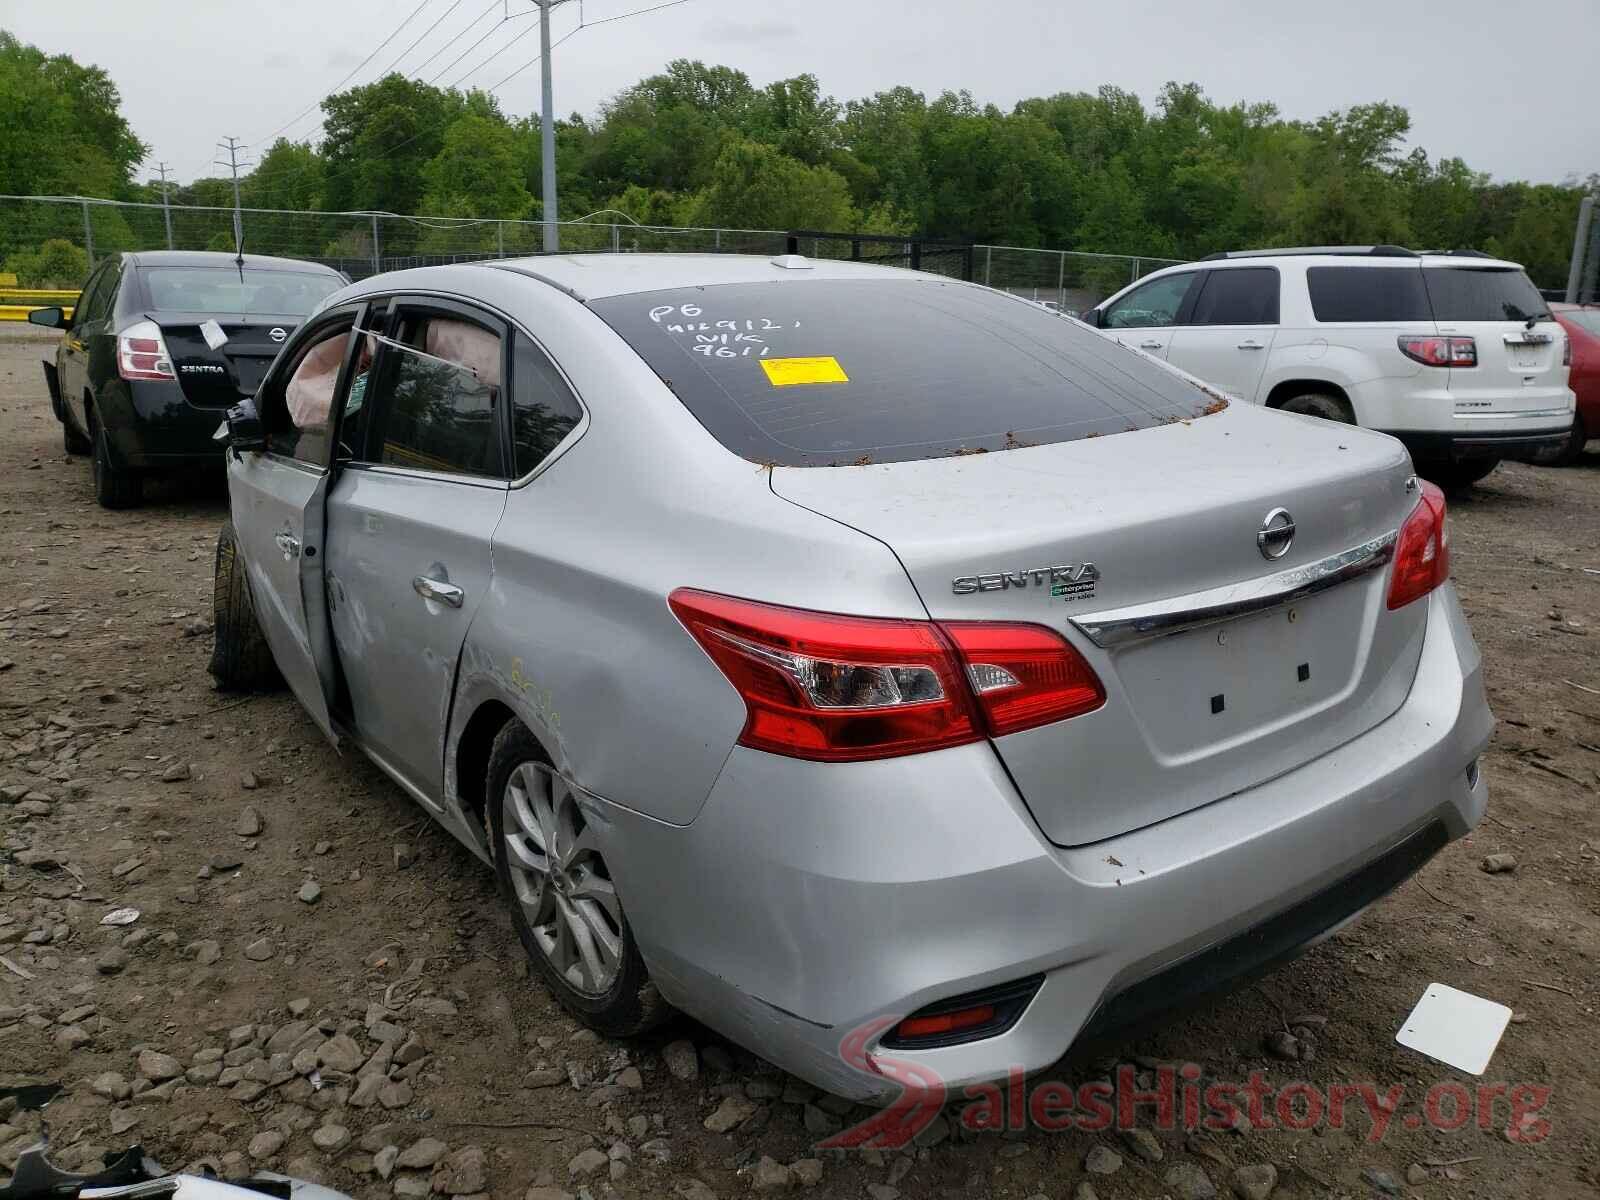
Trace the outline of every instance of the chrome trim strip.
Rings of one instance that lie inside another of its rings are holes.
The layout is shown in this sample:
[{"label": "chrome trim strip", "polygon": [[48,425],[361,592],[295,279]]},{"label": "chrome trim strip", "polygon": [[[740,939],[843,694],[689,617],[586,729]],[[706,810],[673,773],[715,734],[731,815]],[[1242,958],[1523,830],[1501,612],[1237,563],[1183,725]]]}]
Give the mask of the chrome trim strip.
[{"label": "chrome trim strip", "polygon": [[1460,412],[1451,413],[1454,420],[1498,420],[1543,418],[1572,416],[1574,409],[1559,407],[1534,410],[1503,410]]},{"label": "chrome trim strip", "polygon": [[1392,557],[1399,531],[1393,531],[1327,558],[1263,577],[1154,602],[1071,617],[1072,624],[1099,647],[1108,648],[1169,635],[1279,607],[1368,574],[1386,565]]}]

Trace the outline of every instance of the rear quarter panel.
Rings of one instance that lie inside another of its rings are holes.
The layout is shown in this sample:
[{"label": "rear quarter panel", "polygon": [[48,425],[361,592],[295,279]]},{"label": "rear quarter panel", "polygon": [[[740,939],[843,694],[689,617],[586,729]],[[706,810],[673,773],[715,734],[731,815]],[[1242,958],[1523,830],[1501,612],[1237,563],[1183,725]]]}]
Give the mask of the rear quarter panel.
[{"label": "rear quarter panel", "polygon": [[706,433],[656,375],[595,314],[545,284],[508,276],[517,286],[501,298],[501,308],[533,335],[563,368],[589,413],[583,437],[531,480],[513,489],[494,541],[494,577],[464,646],[452,727],[459,733],[477,706],[491,697],[511,708],[539,737],[559,770],[598,797],[676,825],[694,820],[744,725],[744,703],[668,608],[667,597],[677,587],[692,587],[816,609],[918,618],[927,615],[897,559],[880,542],[789,504],[772,493],[767,470],[727,452]]}]

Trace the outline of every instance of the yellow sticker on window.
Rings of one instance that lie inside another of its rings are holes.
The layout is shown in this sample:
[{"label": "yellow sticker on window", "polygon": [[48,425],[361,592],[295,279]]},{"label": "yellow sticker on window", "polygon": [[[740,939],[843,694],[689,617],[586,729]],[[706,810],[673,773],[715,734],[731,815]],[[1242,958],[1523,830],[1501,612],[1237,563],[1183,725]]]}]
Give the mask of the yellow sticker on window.
[{"label": "yellow sticker on window", "polygon": [[832,383],[842,383],[850,381],[835,357],[831,356],[763,359],[759,360],[772,386],[779,387],[807,384]]}]

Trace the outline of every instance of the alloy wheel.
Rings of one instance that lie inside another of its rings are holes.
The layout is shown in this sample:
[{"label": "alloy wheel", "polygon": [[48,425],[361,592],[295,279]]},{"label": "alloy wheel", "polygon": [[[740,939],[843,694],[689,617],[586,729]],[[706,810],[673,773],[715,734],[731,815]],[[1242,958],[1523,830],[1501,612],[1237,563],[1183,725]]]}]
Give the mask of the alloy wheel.
[{"label": "alloy wheel", "polygon": [[512,771],[502,796],[502,825],[512,890],[542,954],[569,985],[586,996],[601,996],[613,986],[622,968],[624,943],[621,907],[612,880],[570,786],[545,764],[525,761]]}]

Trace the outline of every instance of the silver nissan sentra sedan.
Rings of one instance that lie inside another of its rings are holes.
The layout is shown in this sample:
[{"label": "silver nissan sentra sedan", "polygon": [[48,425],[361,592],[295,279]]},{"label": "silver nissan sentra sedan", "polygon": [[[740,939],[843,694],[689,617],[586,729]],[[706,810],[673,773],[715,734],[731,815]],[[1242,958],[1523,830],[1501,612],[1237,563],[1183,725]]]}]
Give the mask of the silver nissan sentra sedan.
[{"label": "silver nissan sentra sedan", "polygon": [[1072,1044],[1290,958],[1393,888],[1481,818],[1487,794],[1477,763],[1491,732],[1477,651],[1450,580],[1444,501],[1389,436],[1221,400],[1189,378],[1030,303],[947,277],[795,257],[576,255],[408,270],[337,291],[287,342],[256,396],[228,419],[231,516],[217,547],[215,673],[225,687],[286,682],[327,737],[359,748],[497,874],[516,928],[541,979],[575,1017],[612,1036],[640,1032],[675,1007],[815,1084],[847,1097],[882,1101],[900,1090],[880,1065],[892,1059],[956,1086],[1050,1065]]}]

